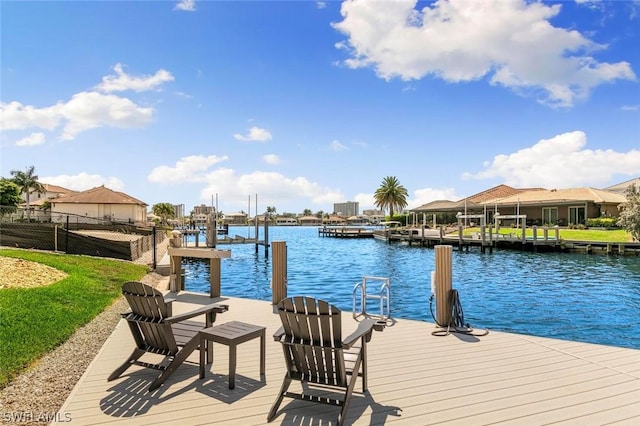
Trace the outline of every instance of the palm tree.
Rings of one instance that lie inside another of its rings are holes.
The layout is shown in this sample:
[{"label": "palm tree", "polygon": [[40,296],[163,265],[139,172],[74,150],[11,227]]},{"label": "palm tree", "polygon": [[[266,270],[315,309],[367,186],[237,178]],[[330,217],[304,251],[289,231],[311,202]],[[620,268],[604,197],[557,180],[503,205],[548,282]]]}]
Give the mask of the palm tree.
[{"label": "palm tree", "polygon": [[167,219],[174,217],[175,213],[173,205],[169,203],[164,202],[153,205],[152,210],[154,214],[160,217],[163,224],[167,224]]},{"label": "palm tree", "polygon": [[408,205],[407,200],[408,192],[406,188],[402,186],[395,176],[388,176],[383,179],[381,186],[376,191],[374,195],[375,205],[376,206],[384,210],[389,209],[389,215],[392,219],[395,211],[400,211]]},{"label": "palm tree", "polygon": [[10,172],[13,177],[13,182],[17,184],[21,191],[21,192],[26,194],[27,216],[27,220],[30,221],[31,212],[30,205],[30,192],[44,193],[47,191],[42,184],[38,182],[38,177],[35,173],[35,166],[30,166],[24,171],[14,170]]},{"label": "palm tree", "polygon": [[269,223],[274,223],[275,221],[276,211],[276,207],[274,206],[267,206],[265,218],[268,222]]}]

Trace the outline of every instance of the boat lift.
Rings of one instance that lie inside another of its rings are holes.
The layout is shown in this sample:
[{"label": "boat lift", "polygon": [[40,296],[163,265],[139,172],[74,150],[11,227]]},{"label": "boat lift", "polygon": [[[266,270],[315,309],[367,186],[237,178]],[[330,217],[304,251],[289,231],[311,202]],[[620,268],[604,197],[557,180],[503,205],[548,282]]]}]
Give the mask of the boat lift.
[{"label": "boat lift", "polygon": [[[355,318],[361,315],[367,315],[366,309],[367,301],[370,299],[379,301],[380,315],[369,315],[371,316],[375,316],[385,320],[390,318],[390,278],[370,276],[363,276],[362,281],[355,284],[352,297],[353,317]],[[374,282],[378,282],[380,286],[377,292],[371,294],[367,293],[367,284],[371,288]],[[358,298],[359,300],[359,307],[358,304]]]}]

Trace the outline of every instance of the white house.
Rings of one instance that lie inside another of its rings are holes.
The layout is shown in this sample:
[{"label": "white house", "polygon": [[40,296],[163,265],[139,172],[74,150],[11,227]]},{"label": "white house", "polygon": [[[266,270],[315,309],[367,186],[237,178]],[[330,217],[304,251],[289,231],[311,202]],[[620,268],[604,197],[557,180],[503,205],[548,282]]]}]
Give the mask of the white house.
[{"label": "white house", "polygon": [[103,185],[86,191],[57,198],[50,200],[51,204],[51,217],[53,222],[61,222],[65,220],[67,215],[73,215],[120,222],[139,223],[146,223],[146,212],[147,204],[124,193],[112,190]]},{"label": "white house", "polygon": [[234,225],[245,225],[247,222],[247,213],[238,212],[234,213],[224,214],[224,222],[225,224]]},{"label": "white house", "polygon": [[49,221],[50,217],[50,211],[41,209],[44,203],[53,199],[76,193],[77,192],[57,185],[42,183],[41,184],[44,189],[43,193],[32,190],[29,195],[29,204],[27,207],[27,199],[26,192],[21,193],[21,197],[23,201],[14,217],[25,217],[27,208],[31,210],[30,214],[31,220],[42,221]]}]

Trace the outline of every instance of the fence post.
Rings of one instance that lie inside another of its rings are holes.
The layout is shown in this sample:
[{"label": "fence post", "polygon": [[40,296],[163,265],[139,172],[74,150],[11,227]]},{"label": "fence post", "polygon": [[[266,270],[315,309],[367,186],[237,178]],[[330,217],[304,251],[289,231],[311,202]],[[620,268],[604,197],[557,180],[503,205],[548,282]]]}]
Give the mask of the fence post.
[{"label": "fence post", "polygon": [[156,237],[156,226],[154,223],[153,228],[153,239],[152,237],[153,246],[152,251],[153,249],[153,263],[152,268],[155,272],[157,264],[157,251],[156,246],[157,248]]},{"label": "fence post", "polygon": [[66,218],[66,224],[65,243],[65,253],[68,254],[69,254],[69,215],[67,215]]}]

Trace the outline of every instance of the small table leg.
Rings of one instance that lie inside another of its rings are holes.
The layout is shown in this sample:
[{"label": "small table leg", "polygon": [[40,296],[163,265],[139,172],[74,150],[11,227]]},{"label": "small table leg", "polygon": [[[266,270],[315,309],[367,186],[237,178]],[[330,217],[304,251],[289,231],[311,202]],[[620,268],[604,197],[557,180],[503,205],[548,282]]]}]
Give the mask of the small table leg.
[{"label": "small table leg", "polygon": [[265,345],[265,330],[263,329],[261,333],[260,340],[260,372],[261,378],[265,376]]},{"label": "small table leg", "polygon": [[236,367],[237,347],[235,344],[230,344],[229,365],[229,389],[235,389],[235,375]]},{"label": "small table leg", "polygon": [[205,353],[206,351],[205,345],[206,339],[201,335],[200,334],[199,341],[200,346],[199,355],[199,377],[200,379],[204,378]]}]

